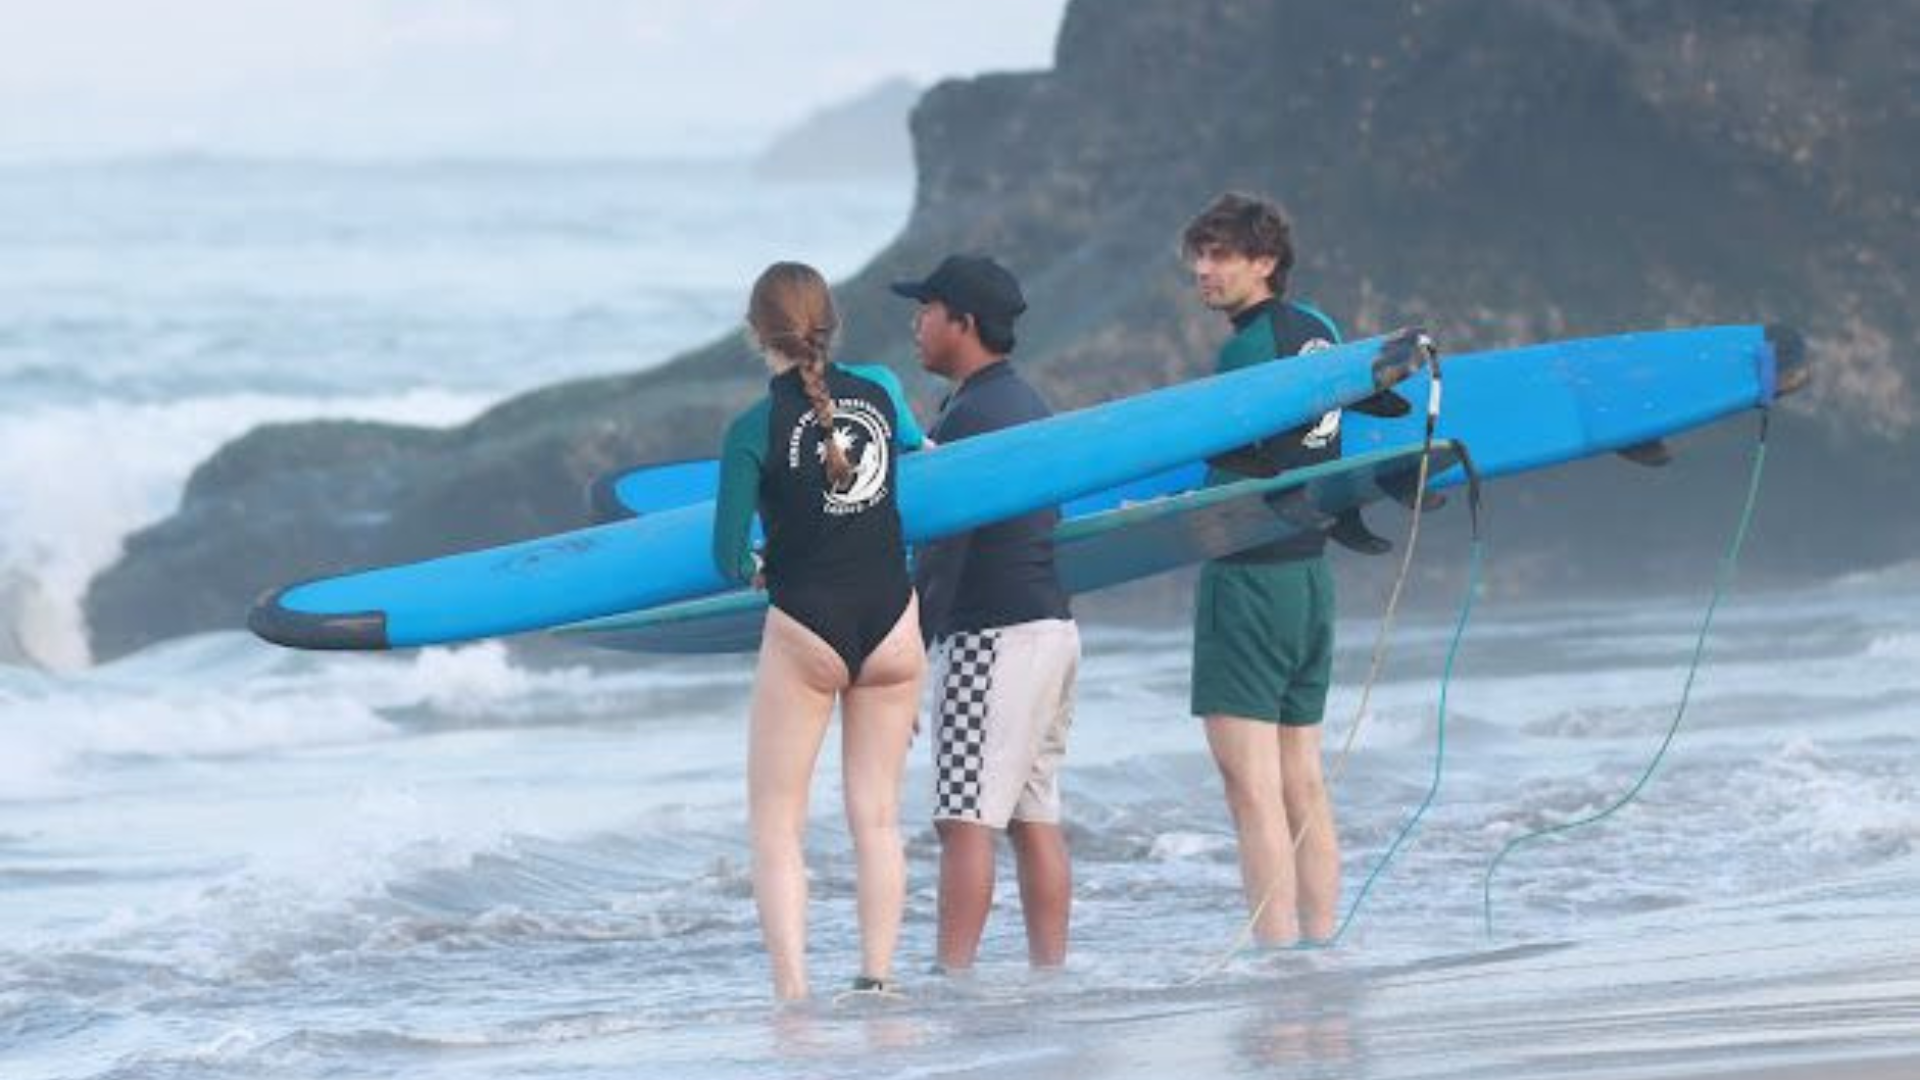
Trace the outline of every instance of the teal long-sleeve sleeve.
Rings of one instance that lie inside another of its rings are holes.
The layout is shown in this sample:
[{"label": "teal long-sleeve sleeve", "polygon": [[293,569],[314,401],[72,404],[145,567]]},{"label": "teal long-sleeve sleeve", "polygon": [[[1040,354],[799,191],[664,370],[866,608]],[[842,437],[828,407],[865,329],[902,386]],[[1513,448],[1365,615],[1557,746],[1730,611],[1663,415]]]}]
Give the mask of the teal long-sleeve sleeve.
[{"label": "teal long-sleeve sleeve", "polygon": [[896,415],[894,442],[898,449],[908,451],[920,449],[924,445],[925,436],[911,408],[900,380],[891,369],[879,364],[858,364],[854,365],[842,365],[846,371],[879,384],[887,393],[894,407]]},{"label": "teal long-sleeve sleeve", "polygon": [[757,568],[751,547],[752,525],[758,506],[760,482],[767,451],[769,404],[764,398],[729,424],[720,454],[720,468],[712,542],[712,556],[719,573],[730,582],[743,585],[751,582]]}]

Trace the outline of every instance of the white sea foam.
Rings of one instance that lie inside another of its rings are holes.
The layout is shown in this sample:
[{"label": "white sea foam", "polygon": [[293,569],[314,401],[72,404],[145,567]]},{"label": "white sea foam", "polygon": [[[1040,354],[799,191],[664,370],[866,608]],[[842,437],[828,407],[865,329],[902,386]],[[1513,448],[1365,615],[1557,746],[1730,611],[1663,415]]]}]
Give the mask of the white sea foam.
[{"label": "white sea foam", "polygon": [[1784,834],[1814,853],[1850,858],[1880,858],[1907,853],[1920,843],[1920,790],[1910,772],[1894,762],[1871,763],[1843,762],[1813,738],[1792,738],[1763,762],[1754,797],[1766,799]]},{"label": "white sea foam", "polygon": [[1186,831],[1174,831],[1161,834],[1153,838],[1148,857],[1156,861],[1167,862],[1211,857],[1234,848],[1231,837],[1221,834],[1210,834]]},{"label": "white sea foam", "polygon": [[495,639],[463,647],[422,649],[401,681],[403,691],[419,692],[421,703],[441,714],[456,716],[516,708],[523,705],[542,706],[557,699],[584,701],[593,699],[596,679],[584,666],[535,671],[514,665],[505,644]]},{"label": "white sea foam", "polygon": [[1899,662],[1916,666],[1909,671],[1920,675],[1920,631],[1887,632],[1875,636],[1866,649],[1866,655],[1869,660]]}]

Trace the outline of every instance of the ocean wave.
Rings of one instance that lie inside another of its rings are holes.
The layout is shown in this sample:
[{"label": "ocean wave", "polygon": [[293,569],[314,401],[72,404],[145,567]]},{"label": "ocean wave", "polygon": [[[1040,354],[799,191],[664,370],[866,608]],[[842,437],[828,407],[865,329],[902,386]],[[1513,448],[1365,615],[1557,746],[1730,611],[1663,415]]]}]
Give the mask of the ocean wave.
[{"label": "ocean wave", "polygon": [[1519,727],[1522,732],[1533,737],[1561,739],[1626,738],[1658,735],[1671,719],[1672,710],[1646,706],[1629,706],[1605,704],[1593,704],[1560,709],[1546,716],[1527,721]]},{"label": "ocean wave", "polygon": [[118,911],[90,931],[0,956],[0,1002],[14,1001],[16,1020],[49,1001],[82,999],[97,1008],[140,1009],[208,991],[253,995],[335,979],[358,985],[384,966],[455,965],[481,960],[505,973],[544,965],[575,951],[646,947],[654,964],[722,962],[758,934],[744,867],[744,836],[663,818],[629,832],[559,840],[499,830],[499,822],[467,822],[467,835],[447,834],[440,826],[394,830],[374,821],[335,851],[320,853],[304,867],[234,873],[147,911]]},{"label": "ocean wave", "polygon": [[[1735,896],[1760,897],[1836,875],[1853,875],[1909,857],[1920,847],[1920,792],[1902,764],[1911,757],[1912,740],[1828,741],[1806,736],[1766,739],[1752,734],[1672,755],[1635,800],[1604,819],[1593,820],[1625,796],[1647,761],[1620,759],[1573,774],[1529,779],[1478,805],[1453,831],[1429,828],[1421,845],[1460,853],[1483,869],[1495,850],[1524,835],[1587,821],[1577,830],[1547,833],[1502,864],[1500,890],[1537,915],[1628,914]],[[1478,793],[1455,796],[1471,807]]]},{"label": "ocean wave", "polygon": [[538,724],[573,724],[601,717],[659,716],[738,693],[743,677],[724,670],[676,680],[643,670],[598,674],[585,667],[531,668],[518,664],[500,641],[424,650],[405,658],[296,653],[273,648],[243,635],[223,632],[170,641],[100,667],[69,676],[0,667],[0,801],[56,798],[87,790],[94,763],[129,758],[222,758],[387,739],[410,732]]},{"label": "ocean wave", "polygon": [[1889,589],[1904,591],[1920,586],[1920,559],[1909,559],[1873,569],[1857,571],[1841,575],[1834,579],[1833,586],[1850,591],[1876,592]]},{"label": "ocean wave", "polygon": [[[0,636],[22,657],[57,670],[77,670],[90,662],[81,600],[92,577],[117,557],[124,537],[173,509],[192,469],[219,445],[262,423],[320,417],[351,417],[424,424],[448,424],[470,417],[490,401],[486,396],[422,390],[397,395],[356,398],[290,398],[251,393],[214,395],[153,405],[102,401],[78,406],[44,406],[9,412],[0,435],[0,550]],[[101,453],[103,437],[139,452]]]},{"label": "ocean wave", "polygon": [[0,691],[0,801],[49,799],[76,794],[86,789],[80,778],[89,757],[221,757],[341,743],[356,743],[392,735],[395,729],[364,702],[346,693],[292,695],[282,698],[238,695],[180,687],[134,692],[95,687],[85,692],[32,696]]}]

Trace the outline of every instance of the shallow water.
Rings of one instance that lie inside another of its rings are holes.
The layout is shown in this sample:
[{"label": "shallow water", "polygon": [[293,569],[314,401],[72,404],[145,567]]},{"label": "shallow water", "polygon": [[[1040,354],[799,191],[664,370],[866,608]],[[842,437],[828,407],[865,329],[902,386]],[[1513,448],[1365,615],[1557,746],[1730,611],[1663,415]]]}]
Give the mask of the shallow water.
[{"label": "shallow water", "polygon": [[[1184,714],[1185,640],[1180,632],[1091,627],[1068,785],[1077,879],[1073,960],[1063,974],[1031,976],[1007,894],[975,976],[960,982],[928,977],[934,868],[923,745],[908,780],[912,896],[899,966],[906,1002],[834,1007],[827,995],[852,974],[851,854],[840,823],[831,739],[815,788],[813,958],[822,1000],[801,1011],[770,1008],[747,878],[740,782],[747,669],[744,660],[527,668],[493,645],[392,659],[280,653],[236,635],[194,638],[72,677],[0,670],[0,1044],[7,1075],[40,1076],[702,1076],[845,1075],[1239,1074],[1284,1065],[1307,1076],[1623,1075],[1911,1050],[1920,1015],[1915,719],[1920,693],[1905,657],[1920,639],[1920,591],[1871,583],[1798,594],[1736,596],[1723,613],[1681,737],[1644,797],[1601,826],[1517,851],[1493,882],[1495,937],[1483,932],[1482,872],[1505,839],[1606,804],[1644,767],[1673,713],[1699,612],[1686,608],[1483,609],[1458,658],[1442,796],[1335,950],[1225,955],[1241,924],[1229,827],[1197,730]],[[1408,624],[1337,793],[1349,901],[1432,777],[1437,676],[1451,626]],[[1350,719],[1372,626],[1349,619],[1330,719],[1336,742]]]}]

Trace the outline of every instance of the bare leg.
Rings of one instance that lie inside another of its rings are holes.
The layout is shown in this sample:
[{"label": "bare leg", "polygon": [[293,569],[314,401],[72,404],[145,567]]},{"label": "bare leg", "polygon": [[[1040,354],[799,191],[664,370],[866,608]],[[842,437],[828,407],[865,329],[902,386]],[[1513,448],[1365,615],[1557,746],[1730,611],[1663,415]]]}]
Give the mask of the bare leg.
[{"label": "bare leg", "polygon": [[1320,726],[1280,727],[1281,763],[1287,816],[1294,832],[1299,914],[1303,931],[1310,937],[1322,941],[1333,933],[1339,896],[1339,851],[1330,798],[1323,778]]},{"label": "bare leg", "polygon": [[808,991],[805,956],[807,887],[803,848],[809,789],[815,760],[831,718],[835,680],[845,682],[845,665],[822,640],[777,608],[767,615],[752,701],[748,761],[748,798],[754,889],[764,939],[772,964],[775,996],[785,1001],[806,998]]},{"label": "bare leg", "polygon": [[935,821],[941,845],[938,911],[937,960],[942,968],[952,971],[969,969],[974,963],[982,933],[991,908],[995,877],[996,830],[978,823],[950,819]]},{"label": "bare leg", "polygon": [[860,678],[843,696],[843,784],[848,825],[855,849],[863,976],[888,980],[905,901],[905,856],[899,825],[899,793],[918,710],[926,659],[919,632],[917,604],[911,602],[888,636],[863,663]]},{"label": "bare leg", "polygon": [[1295,868],[1285,800],[1277,725],[1241,717],[1209,716],[1205,720],[1209,745],[1223,781],[1227,802],[1236,827],[1243,888],[1250,911],[1258,911],[1254,926],[1255,938],[1265,944],[1292,944],[1299,938]]},{"label": "bare leg", "polygon": [[1060,967],[1066,958],[1071,899],[1071,869],[1063,832],[1058,824],[1014,820],[1008,828],[1015,854],[1031,964],[1036,967]]}]

